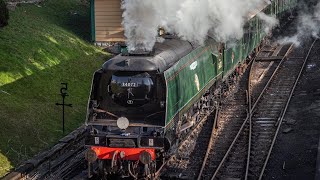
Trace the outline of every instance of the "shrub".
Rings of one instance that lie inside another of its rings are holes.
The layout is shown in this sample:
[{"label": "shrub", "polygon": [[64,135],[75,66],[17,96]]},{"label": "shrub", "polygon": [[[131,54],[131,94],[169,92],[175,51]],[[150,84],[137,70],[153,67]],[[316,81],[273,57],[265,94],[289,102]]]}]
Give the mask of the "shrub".
[{"label": "shrub", "polygon": [[9,16],[9,12],[5,2],[2,0],[0,0],[0,27],[6,26],[8,24]]}]

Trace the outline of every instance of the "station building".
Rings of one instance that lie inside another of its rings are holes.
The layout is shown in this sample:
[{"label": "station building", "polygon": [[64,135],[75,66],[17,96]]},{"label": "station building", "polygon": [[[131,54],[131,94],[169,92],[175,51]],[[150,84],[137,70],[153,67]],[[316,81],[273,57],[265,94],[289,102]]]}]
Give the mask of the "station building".
[{"label": "station building", "polygon": [[95,44],[99,46],[103,46],[109,43],[116,42],[124,42],[125,40],[124,33],[124,29],[121,24],[122,20],[121,0],[90,0],[91,10],[91,39]]}]

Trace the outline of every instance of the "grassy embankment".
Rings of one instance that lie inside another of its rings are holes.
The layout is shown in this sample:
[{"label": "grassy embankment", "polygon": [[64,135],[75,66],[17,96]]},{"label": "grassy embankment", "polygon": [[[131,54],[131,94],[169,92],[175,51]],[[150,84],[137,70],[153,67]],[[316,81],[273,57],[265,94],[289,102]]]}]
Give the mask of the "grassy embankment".
[{"label": "grassy embankment", "polygon": [[92,75],[95,69],[99,68],[108,55],[93,46],[87,41],[90,36],[90,7],[84,0],[46,0],[40,6],[32,5],[23,5],[10,12],[9,26],[0,29],[0,145],[0,177],[18,164],[56,143],[58,139],[62,137],[61,108],[56,106],[55,102],[62,102],[59,93],[61,81],[69,83],[68,92],[70,96],[66,98],[66,102],[74,104],[72,108],[66,108],[66,129],[67,133],[78,127],[85,120],[86,106]]}]

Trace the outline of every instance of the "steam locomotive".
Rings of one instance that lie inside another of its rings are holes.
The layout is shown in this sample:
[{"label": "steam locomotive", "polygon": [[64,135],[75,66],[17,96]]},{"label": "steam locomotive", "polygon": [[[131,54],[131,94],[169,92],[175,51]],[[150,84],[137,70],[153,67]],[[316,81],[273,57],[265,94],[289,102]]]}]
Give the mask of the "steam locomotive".
[{"label": "steam locomotive", "polygon": [[[86,145],[90,147],[85,157],[89,163],[89,176],[95,173],[102,177],[106,177],[110,174],[116,174],[122,177],[145,178],[150,178],[164,162],[170,151],[174,151],[174,146],[183,138],[184,134],[198,123],[201,113],[212,110],[218,99],[217,92],[231,80],[236,68],[245,63],[247,58],[251,55],[260,44],[266,35],[262,21],[253,13],[245,26],[245,33],[242,39],[231,45],[218,42],[208,36],[204,47],[170,36],[161,43],[156,43],[153,51],[145,53],[138,52],[122,53],[105,62],[102,67],[94,73],[90,97],[88,103],[86,124],[87,128]],[[269,15],[283,16],[287,12],[295,7],[297,0],[276,0],[270,4],[266,4],[261,8],[263,12]]]}]

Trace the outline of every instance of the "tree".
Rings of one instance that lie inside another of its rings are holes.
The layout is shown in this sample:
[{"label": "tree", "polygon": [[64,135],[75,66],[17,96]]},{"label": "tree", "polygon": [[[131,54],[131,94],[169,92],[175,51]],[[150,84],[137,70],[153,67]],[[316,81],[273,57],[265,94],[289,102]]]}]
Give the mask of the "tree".
[{"label": "tree", "polygon": [[2,0],[0,0],[0,27],[2,27],[8,25],[9,15],[9,11],[7,7],[5,2]]}]

